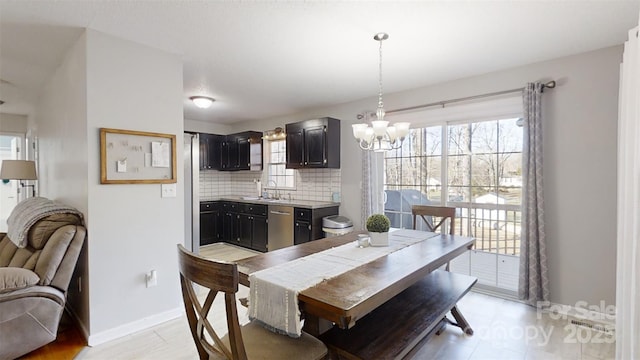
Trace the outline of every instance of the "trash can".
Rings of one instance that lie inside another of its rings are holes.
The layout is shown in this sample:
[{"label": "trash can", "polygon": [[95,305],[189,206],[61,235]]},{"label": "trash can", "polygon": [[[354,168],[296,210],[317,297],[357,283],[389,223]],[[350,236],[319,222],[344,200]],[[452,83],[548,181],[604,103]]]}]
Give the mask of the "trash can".
[{"label": "trash can", "polygon": [[344,216],[338,215],[331,215],[323,218],[323,225],[322,229],[326,237],[330,237],[342,235],[349,233],[353,231],[353,225],[352,221],[348,218]]}]

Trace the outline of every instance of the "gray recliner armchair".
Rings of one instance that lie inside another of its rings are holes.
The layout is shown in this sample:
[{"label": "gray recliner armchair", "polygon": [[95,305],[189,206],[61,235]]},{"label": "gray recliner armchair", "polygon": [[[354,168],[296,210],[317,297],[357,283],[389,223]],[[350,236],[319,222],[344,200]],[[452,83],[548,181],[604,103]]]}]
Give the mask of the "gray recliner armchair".
[{"label": "gray recliner armchair", "polygon": [[86,233],[81,214],[75,213],[48,211],[45,216],[41,216],[25,229],[24,248],[17,247],[5,233],[0,233],[0,360],[16,358],[55,340],[57,335],[58,326],[65,306],[67,290],[80,252],[86,237]]}]

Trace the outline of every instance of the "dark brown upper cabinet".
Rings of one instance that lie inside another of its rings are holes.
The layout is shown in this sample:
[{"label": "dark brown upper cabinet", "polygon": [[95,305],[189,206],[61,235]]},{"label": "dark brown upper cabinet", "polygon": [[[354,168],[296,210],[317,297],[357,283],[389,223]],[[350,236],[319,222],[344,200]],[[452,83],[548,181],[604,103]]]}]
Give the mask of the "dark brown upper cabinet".
[{"label": "dark brown upper cabinet", "polygon": [[340,168],[340,120],[334,118],[327,117],[317,119],[307,120],[290,124],[286,124],[286,158],[287,156],[286,168]]},{"label": "dark brown upper cabinet", "polygon": [[227,171],[249,170],[256,171],[262,170],[262,132],[247,131],[245,132],[227,135],[200,134],[200,168]]},{"label": "dark brown upper cabinet", "polygon": [[221,145],[226,136],[213,134],[199,133],[199,147],[200,145],[199,157],[200,169],[212,169],[219,170],[221,166],[221,158],[220,151]]}]

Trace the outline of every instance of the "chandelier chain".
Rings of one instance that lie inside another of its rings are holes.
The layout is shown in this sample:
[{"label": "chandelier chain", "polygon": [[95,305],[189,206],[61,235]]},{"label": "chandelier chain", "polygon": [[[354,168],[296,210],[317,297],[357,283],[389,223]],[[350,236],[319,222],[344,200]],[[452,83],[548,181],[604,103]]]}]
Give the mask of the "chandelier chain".
[{"label": "chandelier chain", "polygon": [[383,92],[382,71],[382,40],[383,39],[379,40],[379,97],[378,108],[381,109],[383,108],[383,101],[382,96]]}]

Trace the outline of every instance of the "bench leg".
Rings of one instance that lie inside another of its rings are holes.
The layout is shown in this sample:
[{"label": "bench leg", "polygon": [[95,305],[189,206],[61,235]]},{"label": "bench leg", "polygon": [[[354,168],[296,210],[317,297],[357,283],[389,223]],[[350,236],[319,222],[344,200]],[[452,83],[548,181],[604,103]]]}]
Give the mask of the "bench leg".
[{"label": "bench leg", "polygon": [[473,335],[473,331],[469,324],[464,317],[457,308],[455,305],[451,310],[451,312],[456,321],[455,325],[461,328],[465,334],[469,335],[469,336]]},{"label": "bench leg", "polygon": [[435,334],[439,336],[440,335],[443,333],[446,328],[446,324],[447,324],[446,318],[441,320],[434,330],[435,330]]}]

